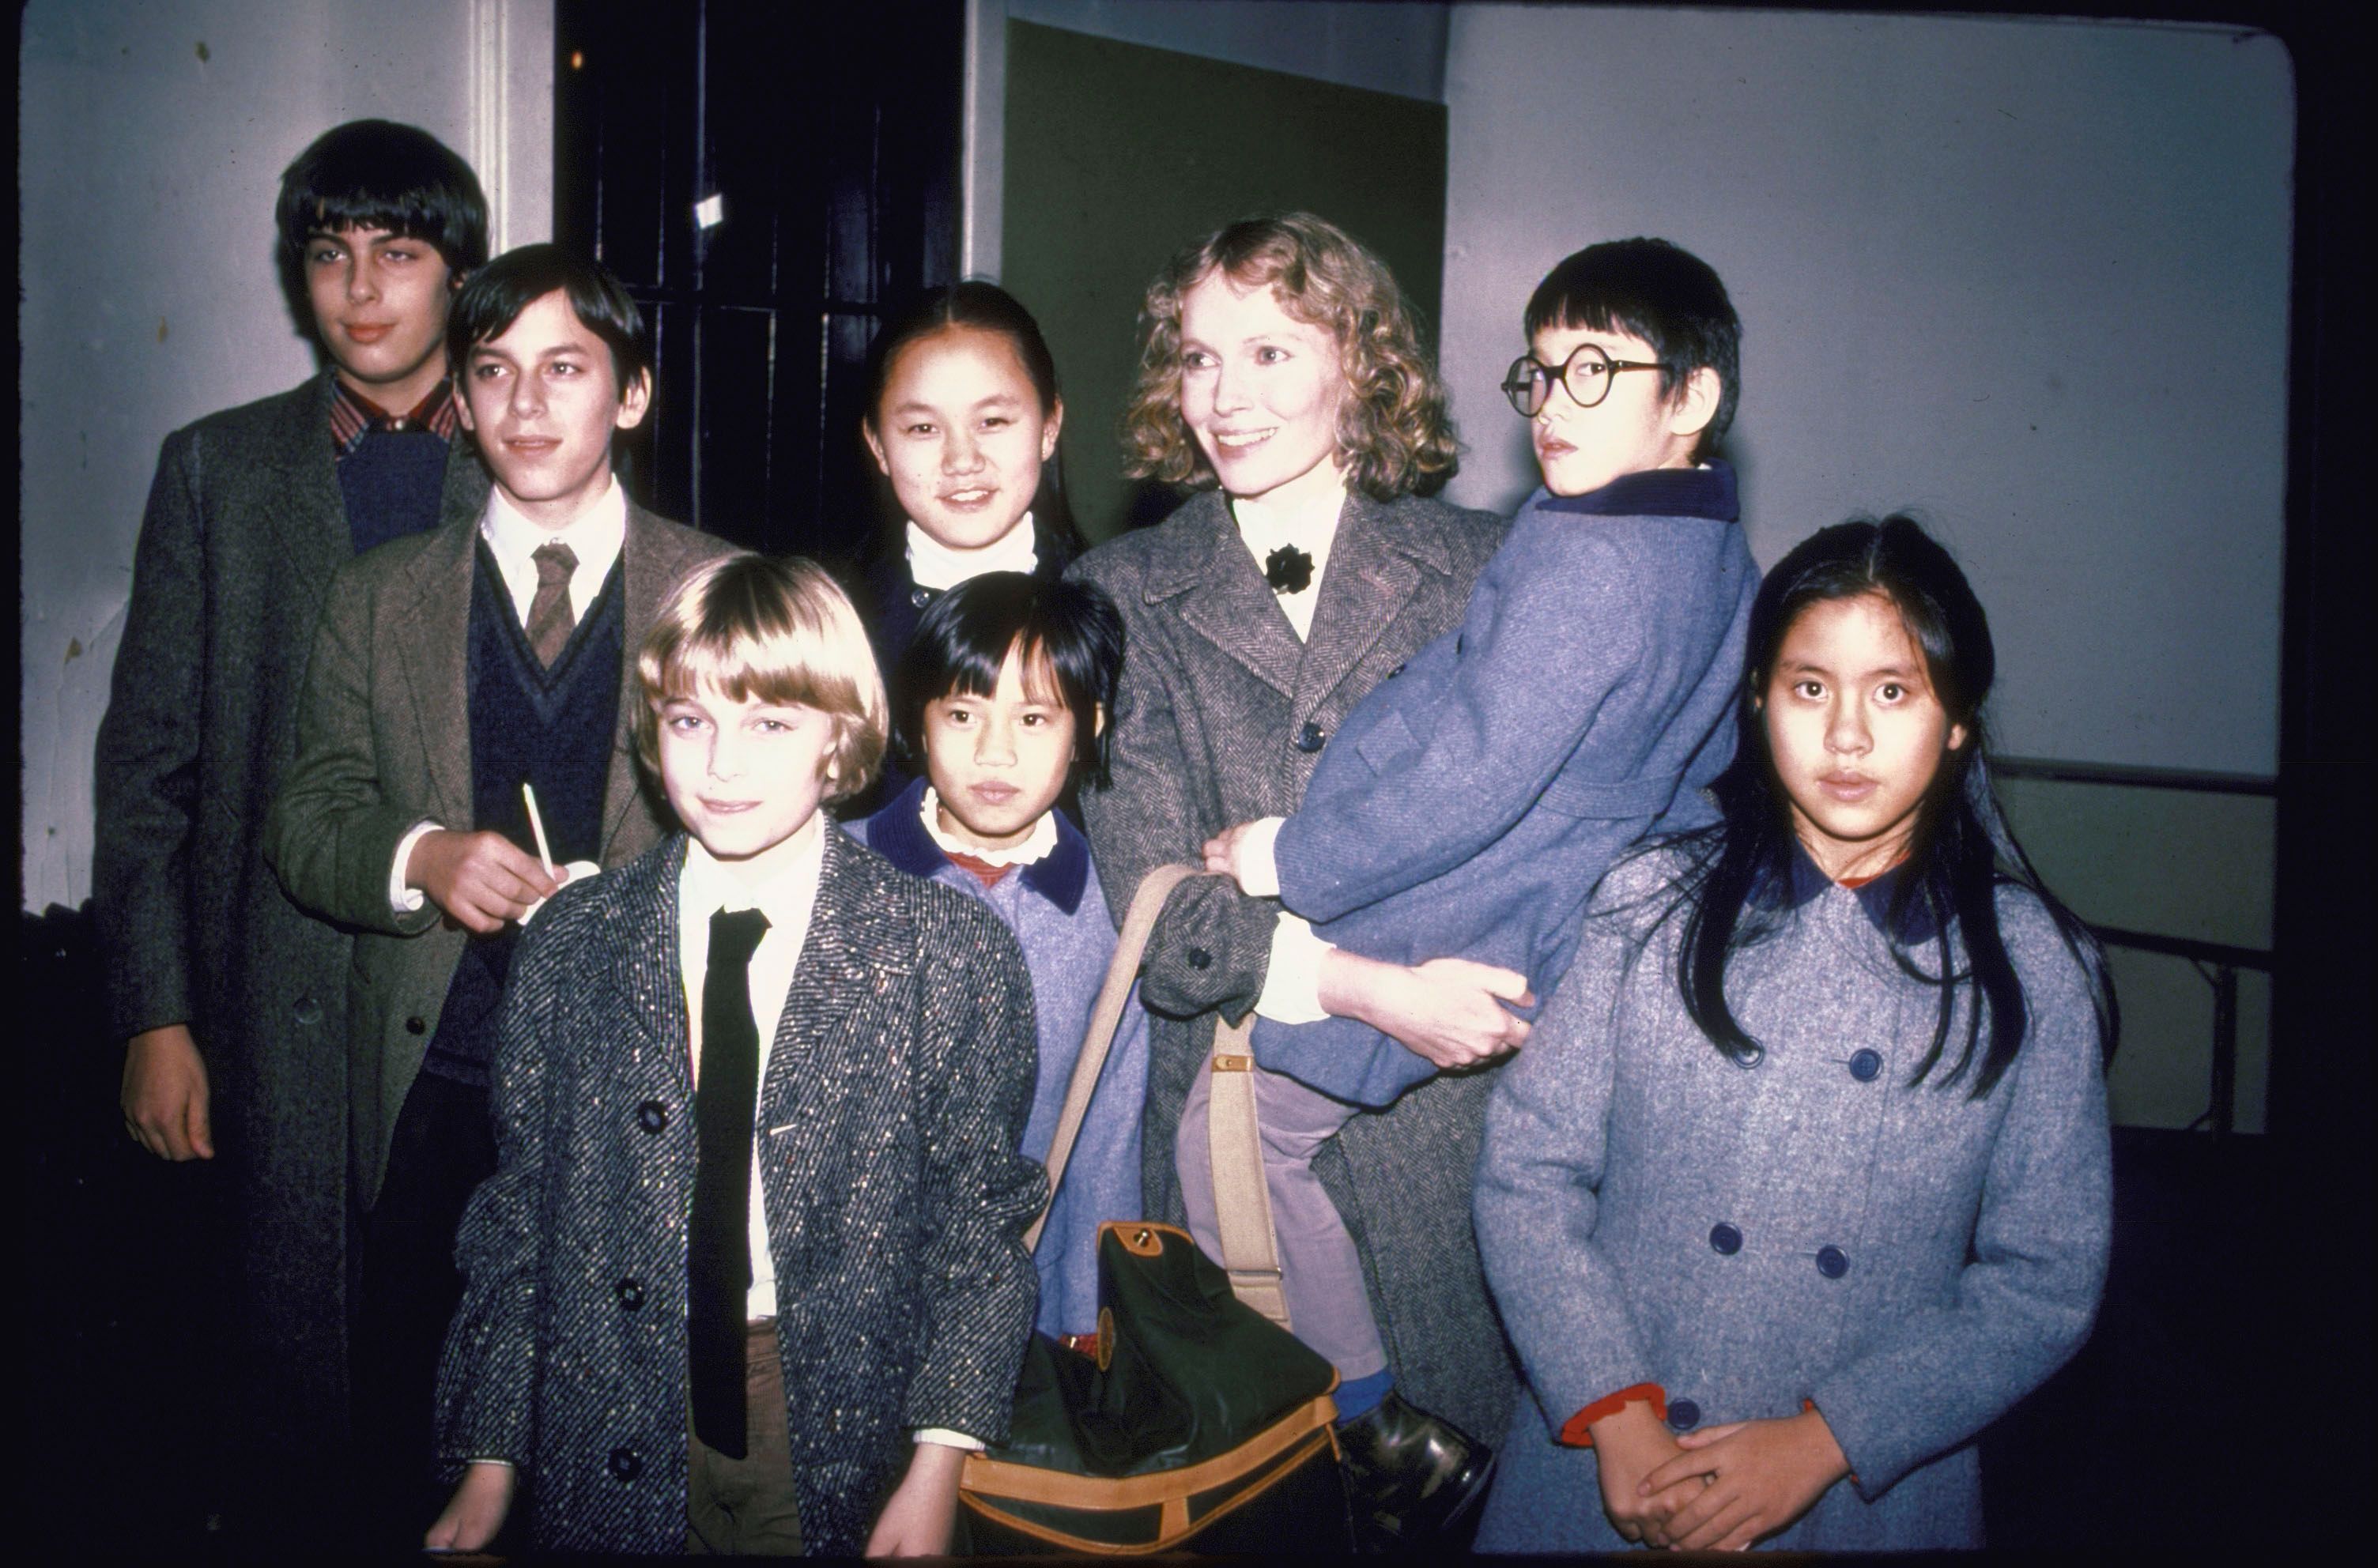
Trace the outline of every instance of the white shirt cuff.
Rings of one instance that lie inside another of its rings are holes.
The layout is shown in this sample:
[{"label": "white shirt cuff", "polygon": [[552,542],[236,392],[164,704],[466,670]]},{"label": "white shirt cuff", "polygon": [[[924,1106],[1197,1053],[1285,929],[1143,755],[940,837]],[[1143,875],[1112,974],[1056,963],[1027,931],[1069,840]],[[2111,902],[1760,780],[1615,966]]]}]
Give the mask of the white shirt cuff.
[{"label": "white shirt cuff", "polygon": [[1318,997],[1320,972],[1325,957],[1334,947],[1314,935],[1308,921],[1283,910],[1276,920],[1265,986],[1254,1008],[1258,1015],[1288,1025],[1317,1022],[1328,1015]]},{"label": "white shirt cuff", "polygon": [[1242,892],[1252,897],[1279,897],[1279,882],[1275,856],[1276,843],[1285,820],[1281,817],[1267,817],[1256,820],[1249,825],[1238,856]]},{"label": "white shirt cuff", "polygon": [[406,915],[419,911],[424,905],[426,897],[422,891],[408,884],[405,872],[413,849],[428,832],[440,829],[435,820],[426,820],[413,826],[399,842],[394,854],[389,885],[389,896],[391,908],[397,915]]},{"label": "white shirt cuff", "polygon": [[987,1446],[982,1441],[954,1430],[938,1428],[916,1429],[914,1435],[914,1443],[922,1444],[929,1443],[978,1453],[986,1451]]}]

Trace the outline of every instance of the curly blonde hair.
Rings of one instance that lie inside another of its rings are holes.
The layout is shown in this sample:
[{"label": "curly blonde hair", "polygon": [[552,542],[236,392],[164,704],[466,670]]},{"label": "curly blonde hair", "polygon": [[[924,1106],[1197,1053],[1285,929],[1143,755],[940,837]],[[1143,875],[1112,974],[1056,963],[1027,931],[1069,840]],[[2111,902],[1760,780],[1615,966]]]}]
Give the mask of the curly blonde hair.
[{"label": "curly blonde hair", "polygon": [[1235,221],[1178,252],[1147,290],[1141,316],[1142,349],[1137,382],[1121,426],[1127,475],[1204,488],[1219,480],[1181,414],[1181,314],[1183,295],[1218,270],[1242,289],[1269,286],[1287,316],[1331,335],[1348,387],[1338,419],[1337,445],[1351,483],[1378,500],[1435,491],[1455,473],[1459,449],[1443,383],[1420,346],[1412,316],[1393,276],[1373,253],[1328,221],[1302,212]]}]

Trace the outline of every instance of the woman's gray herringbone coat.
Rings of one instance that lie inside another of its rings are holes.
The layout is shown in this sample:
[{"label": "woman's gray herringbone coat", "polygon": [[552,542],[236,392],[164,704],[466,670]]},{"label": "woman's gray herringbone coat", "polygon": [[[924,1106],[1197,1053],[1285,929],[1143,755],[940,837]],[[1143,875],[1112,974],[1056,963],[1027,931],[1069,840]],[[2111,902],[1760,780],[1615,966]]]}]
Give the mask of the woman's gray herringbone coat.
[{"label": "woman's gray herringbone coat", "polygon": [[[1479,1543],[1483,1550],[1554,1553],[1626,1550],[1603,1514],[1593,1451],[1555,1445],[1554,1432],[1584,1406],[1642,1382],[1662,1384],[1677,1427],[1790,1417],[1812,1399],[1855,1472],[1769,1545],[1795,1550],[1901,1550],[1982,1544],[1975,1434],[2051,1373],[2086,1338],[2103,1279],[2109,1231],[2109,1138],[2096,1020],[2083,972],[2037,900],[2015,888],[2000,892],[2000,932],[2024,987],[2031,1029],[2019,1057],[1986,1098],[1971,1098],[1972,1074],[1951,1081],[1965,1021],[1963,999],[1941,1065],[1919,1086],[1907,1083],[1933,1035],[1939,991],[1902,971],[1877,923],[1887,889],[1843,890],[1799,856],[1782,929],[1736,953],[1725,975],[1728,1005],[1762,1050],[1741,1066],[1720,1053],[1685,1014],[1675,976],[1681,917],[1651,927],[1677,852],[1661,851],[1621,865],[1604,883],[1568,976],[1494,1095],[1478,1179],[1478,1233],[1497,1300],[1521,1354],[1531,1397],[1515,1412]],[[1940,971],[1936,939],[1914,949],[1926,971]]]},{"label": "woman's gray herringbone coat", "polygon": [[[829,830],[814,912],[759,1090],[760,1171],[780,1306],[778,1327],[804,1543],[810,1553],[857,1555],[876,1505],[907,1465],[912,1428],[938,1427],[1002,1441],[1037,1293],[1021,1233],[1041,1202],[1045,1174],[1016,1152],[1034,1089],[1035,1019],[1026,968],[1010,933],[979,901],[905,875],[842,832]],[[439,1453],[451,1474],[470,1458],[507,1457],[521,1464],[535,1545],[545,1550],[677,1552],[684,1542],[687,1477],[686,1224],[696,1165],[685,1002],[676,951],[681,837],[557,896],[522,938],[506,996],[493,1095],[500,1167],[465,1211],[457,1253],[469,1283],[441,1359]]]},{"label": "woman's gray herringbone coat", "polygon": [[[1238,822],[1294,811],[1323,749],[1355,704],[1422,647],[1459,620],[1473,581],[1504,536],[1504,519],[1413,497],[1385,503],[1350,494],[1321,582],[1308,641],[1301,643],[1238,534],[1225,497],[1207,490],[1155,528],[1124,535],[1085,556],[1070,574],[1104,589],[1124,617],[1127,647],[1111,732],[1111,788],[1084,793],[1084,813],[1111,909],[1123,910],[1143,876],[1161,864],[1195,859],[1205,839]],[[1514,1371],[1487,1300],[1471,1231],[1469,1194],[1490,1073],[1442,1076],[1418,1087],[1384,1114],[1357,1117],[1315,1164],[1363,1254],[1375,1317],[1405,1396],[1484,1439],[1502,1429],[1516,1388]],[[1279,904],[1199,877],[1172,894],[1149,942],[1141,993],[1152,1016],[1148,1100],[1143,1131],[1144,1187],[1151,1217],[1183,1221],[1171,1151],[1183,1101],[1210,1045],[1215,1014],[1243,1017],[1262,991]]]}]

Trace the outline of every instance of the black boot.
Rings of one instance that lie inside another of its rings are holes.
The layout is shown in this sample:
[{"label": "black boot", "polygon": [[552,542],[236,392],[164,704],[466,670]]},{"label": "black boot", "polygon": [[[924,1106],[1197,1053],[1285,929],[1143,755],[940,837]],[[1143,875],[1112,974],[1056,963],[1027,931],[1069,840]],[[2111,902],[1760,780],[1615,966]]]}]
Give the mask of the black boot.
[{"label": "black boot", "polygon": [[1485,1493],[1495,1463],[1492,1451],[1448,1423],[1416,1407],[1391,1391],[1378,1406],[1339,1428],[1338,1435],[1357,1550],[1368,1552],[1404,1552],[1455,1545],[1448,1538],[1462,1532]]}]

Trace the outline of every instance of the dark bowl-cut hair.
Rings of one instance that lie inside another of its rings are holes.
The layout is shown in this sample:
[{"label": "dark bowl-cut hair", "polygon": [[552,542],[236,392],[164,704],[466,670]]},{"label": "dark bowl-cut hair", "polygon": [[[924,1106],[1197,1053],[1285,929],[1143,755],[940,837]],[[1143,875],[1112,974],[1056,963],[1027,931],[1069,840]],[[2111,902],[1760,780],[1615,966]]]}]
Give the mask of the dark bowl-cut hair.
[{"label": "dark bowl-cut hair", "polygon": [[1639,237],[1594,245],[1564,258],[1538,285],[1527,305],[1523,330],[1531,342],[1548,327],[1625,332],[1649,343],[1660,365],[1662,396],[1673,400],[1693,372],[1706,367],[1717,375],[1722,388],[1715,412],[1695,443],[1694,461],[1705,461],[1729,429],[1738,402],[1741,323],[1716,272],[1704,262],[1665,239]]},{"label": "dark bowl-cut hair", "polygon": [[359,227],[383,230],[424,241],[438,249],[451,272],[460,275],[485,264],[488,248],[487,203],[481,186],[467,163],[431,135],[414,126],[377,118],[342,123],[317,138],[284,170],[275,212],[282,260],[296,299],[305,298],[302,268],[305,245],[312,235]]},{"label": "dark bowl-cut hair", "polygon": [[931,701],[951,695],[990,697],[1011,649],[1020,651],[1027,682],[1036,666],[1045,664],[1075,722],[1074,782],[1101,788],[1108,784],[1109,727],[1099,718],[1111,712],[1123,654],[1124,630],[1120,613],[1101,590],[1082,581],[996,571],[973,578],[943,593],[925,611],[900,661],[894,681],[894,726],[897,743],[919,772],[925,772],[924,711]]},{"label": "dark bowl-cut hair", "polygon": [[624,286],[604,267],[564,247],[547,243],[520,246],[498,257],[473,274],[455,299],[448,318],[448,350],[457,374],[466,370],[472,348],[507,333],[528,305],[554,292],[562,292],[580,321],[609,347],[617,389],[623,395],[638,377],[650,373],[654,364],[652,339],[644,317]]}]

